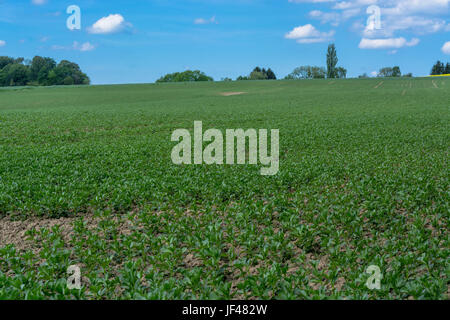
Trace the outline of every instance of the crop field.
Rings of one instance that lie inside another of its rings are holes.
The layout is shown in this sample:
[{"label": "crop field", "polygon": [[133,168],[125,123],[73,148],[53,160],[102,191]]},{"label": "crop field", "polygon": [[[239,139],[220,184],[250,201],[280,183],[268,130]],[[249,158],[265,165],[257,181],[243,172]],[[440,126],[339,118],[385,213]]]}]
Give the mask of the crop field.
[{"label": "crop field", "polygon": [[[450,78],[426,78],[277,81],[259,81],[39,88],[23,87],[0,89],[0,299],[448,299],[450,291],[449,194]],[[203,121],[203,128],[230,129],[280,129],[280,169],[276,176],[261,176],[259,165],[174,165],[171,159],[172,132],[180,127],[193,131],[194,121]],[[68,266],[80,266],[82,281],[81,290],[67,288]],[[366,273],[368,266],[378,266],[382,276],[379,289],[370,289],[366,284],[372,274]]]}]

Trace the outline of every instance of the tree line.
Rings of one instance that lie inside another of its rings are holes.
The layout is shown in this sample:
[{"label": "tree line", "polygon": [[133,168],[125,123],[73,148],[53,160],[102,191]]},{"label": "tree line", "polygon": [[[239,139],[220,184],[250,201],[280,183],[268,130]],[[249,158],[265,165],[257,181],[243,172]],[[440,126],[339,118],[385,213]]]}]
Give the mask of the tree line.
[{"label": "tree line", "polygon": [[247,76],[240,76],[236,79],[237,81],[244,80],[276,80],[277,78],[275,74],[270,67],[266,70],[267,69],[263,68],[262,69],[258,66],[253,69],[253,71]]},{"label": "tree line", "polygon": [[447,62],[447,63],[445,66],[444,63],[438,60],[435,65],[433,65],[430,75],[439,75],[450,74],[450,63]]},{"label": "tree line", "polygon": [[[288,80],[303,79],[340,78],[347,78],[347,71],[345,68],[337,66],[339,60],[338,60],[336,48],[334,44],[330,44],[327,51],[326,61],[327,67],[307,66],[302,66],[297,68],[284,79]],[[213,81],[212,77],[207,76],[202,72],[198,71],[189,71],[168,74],[160,78],[155,82],[172,82],[195,81]],[[236,77],[236,81],[249,80],[276,80],[277,76],[271,68],[262,68],[258,66],[251,71],[249,75]],[[222,81],[233,81],[229,78],[223,78]]]},{"label": "tree line", "polygon": [[58,63],[52,58],[36,56],[31,60],[26,60],[23,58],[15,58],[4,56],[0,56],[0,86],[24,86],[28,85],[33,86],[70,85],[90,85],[90,78],[82,71],[78,64],[67,60],[63,60]]},{"label": "tree line", "polygon": [[386,78],[393,77],[411,77],[413,76],[412,73],[402,74],[401,70],[399,66],[396,66],[392,67],[385,67],[380,69],[378,73],[377,77],[382,77]]},{"label": "tree line", "polygon": [[208,76],[204,73],[198,70],[190,71],[192,70],[186,70],[188,71],[181,72],[177,72],[168,74],[160,78],[155,82],[157,83],[172,82],[187,82],[208,81],[214,81],[213,77]]},{"label": "tree line", "polygon": [[286,80],[311,79],[339,78],[347,78],[347,70],[343,67],[338,67],[337,65],[339,60],[337,56],[337,52],[336,48],[334,44],[330,44],[327,49],[326,62],[327,67],[311,66],[309,65],[298,67],[285,77]]}]

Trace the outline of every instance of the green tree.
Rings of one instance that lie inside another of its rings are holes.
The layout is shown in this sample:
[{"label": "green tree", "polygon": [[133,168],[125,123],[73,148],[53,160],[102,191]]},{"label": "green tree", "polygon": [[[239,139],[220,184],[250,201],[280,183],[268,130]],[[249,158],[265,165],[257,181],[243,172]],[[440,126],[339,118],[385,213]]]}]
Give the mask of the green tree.
[{"label": "green tree", "polygon": [[74,84],[74,80],[71,76],[67,76],[63,81],[63,84],[66,85],[72,85]]},{"label": "green tree", "polygon": [[378,77],[392,77],[394,72],[393,70],[394,69],[390,67],[386,67],[381,69],[380,70],[378,74]]},{"label": "green tree", "polygon": [[315,67],[311,67],[312,78],[315,79],[322,79],[326,78],[327,74],[327,72],[325,68],[324,67],[320,67],[314,66]]},{"label": "green tree", "polygon": [[236,81],[239,81],[250,80],[248,76],[240,76],[236,78]]},{"label": "green tree", "polygon": [[262,69],[258,66],[253,69],[249,76],[240,76],[235,80],[275,80],[277,79],[275,74],[271,68],[266,69],[262,67]]},{"label": "green tree", "polygon": [[[60,85],[64,85],[64,81],[67,77],[71,77],[73,80],[73,84],[80,85],[85,84],[89,84],[90,80],[87,75],[82,72],[78,64],[66,60],[62,60],[53,70],[56,76],[53,80],[54,82],[56,79],[56,83],[50,83],[53,84]],[[52,77],[53,79],[53,74]]]},{"label": "green tree", "polygon": [[450,74],[450,63],[447,63],[444,71],[444,74]]},{"label": "green tree", "polygon": [[327,55],[327,77],[330,78],[335,78],[337,77],[336,68],[338,61],[339,61],[337,55],[335,44],[331,44],[328,46]]},{"label": "green tree", "polygon": [[322,79],[326,77],[327,73],[325,68],[324,67],[312,66],[302,66],[292,70],[294,71],[285,78],[286,79],[290,79],[294,80],[303,79]]},{"label": "green tree", "polygon": [[431,71],[431,75],[440,75],[444,74],[446,67],[445,69],[444,63],[438,60],[434,66],[433,66]]},{"label": "green tree", "polygon": [[277,78],[275,74],[271,69],[272,68],[268,68],[267,72],[266,70],[267,78],[267,79],[272,80],[276,80]]},{"label": "green tree", "polygon": [[49,72],[53,70],[56,66],[56,62],[51,58],[46,58],[37,56],[32,59],[30,67],[30,77],[31,81],[34,81],[41,85],[50,85],[48,78]]},{"label": "green tree", "polygon": [[291,79],[295,80],[300,79],[312,79],[311,66],[302,66],[294,69],[286,78],[287,79]]},{"label": "green tree", "polygon": [[252,71],[249,78],[251,79],[249,80],[267,80],[267,74],[261,71],[262,72],[254,71],[256,70]]},{"label": "green tree", "polygon": [[0,70],[7,66],[7,65],[12,64],[15,62],[14,58],[9,57],[5,56],[0,56]]},{"label": "green tree", "polygon": [[401,77],[401,71],[399,66],[395,66],[394,68],[393,66],[392,73],[392,77]]},{"label": "green tree", "polygon": [[347,76],[347,71],[346,69],[342,67],[338,67],[337,69],[336,67],[336,77],[338,78],[345,79]]},{"label": "green tree", "polygon": [[36,56],[31,61],[20,58],[0,57],[0,86],[36,85],[47,85],[82,84],[86,85],[91,83],[89,77],[81,71],[80,67],[75,63],[65,60],[61,61],[57,66],[56,61],[51,58]]},{"label": "green tree", "polygon": [[193,71],[189,70],[182,72],[177,72],[165,75],[156,81],[157,83],[170,82],[188,82],[209,81],[214,81],[213,78],[208,76],[204,73],[198,70]]},{"label": "green tree", "polygon": [[15,64],[10,64],[1,70],[5,73],[2,77],[3,85],[10,86],[26,86],[29,80],[29,71],[28,67],[20,63],[13,63]]}]

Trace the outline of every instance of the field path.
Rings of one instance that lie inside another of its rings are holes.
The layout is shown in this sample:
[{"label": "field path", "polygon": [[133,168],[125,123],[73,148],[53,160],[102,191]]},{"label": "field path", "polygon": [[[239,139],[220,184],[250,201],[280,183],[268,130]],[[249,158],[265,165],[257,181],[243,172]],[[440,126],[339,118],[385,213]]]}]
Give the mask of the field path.
[{"label": "field path", "polygon": [[434,80],[432,80],[432,83],[435,88],[439,88]]},{"label": "field path", "polygon": [[402,96],[406,96],[405,95],[407,91],[406,88],[404,91],[403,89]]},{"label": "field path", "polygon": [[379,84],[374,87],[374,89],[378,89],[382,84],[383,86],[384,81],[381,81]]}]

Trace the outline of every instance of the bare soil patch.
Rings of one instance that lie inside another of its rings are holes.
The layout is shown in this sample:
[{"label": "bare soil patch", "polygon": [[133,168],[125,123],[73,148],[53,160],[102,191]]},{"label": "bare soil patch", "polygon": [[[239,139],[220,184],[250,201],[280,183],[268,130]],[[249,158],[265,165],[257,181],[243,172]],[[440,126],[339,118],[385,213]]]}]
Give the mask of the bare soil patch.
[{"label": "bare soil patch", "polygon": [[[26,235],[27,231],[34,229],[38,230],[43,228],[50,229],[55,226],[59,226],[64,240],[68,240],[73,233],[73,222],[81,217],[79,216],[73,216],[75,217],[55,218],[31,217],[23,221],[14,221],[9,218],[11,217],[5,217],[0,219],[0,247],[3,247],[12,243],[17,250],[33,250],[33,243],[27,240],[28,236]],[[84,217],[88,222],[88,224],[97,222],[93,216],[85,216]]]},{"label": "bare soil patch", "polygon": [[245,94],[248,92],[223,92],[221,93],[220,94],[220,95],[225,96],[232,96]]}]

